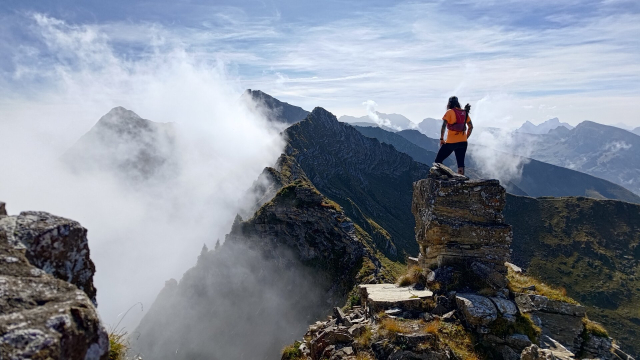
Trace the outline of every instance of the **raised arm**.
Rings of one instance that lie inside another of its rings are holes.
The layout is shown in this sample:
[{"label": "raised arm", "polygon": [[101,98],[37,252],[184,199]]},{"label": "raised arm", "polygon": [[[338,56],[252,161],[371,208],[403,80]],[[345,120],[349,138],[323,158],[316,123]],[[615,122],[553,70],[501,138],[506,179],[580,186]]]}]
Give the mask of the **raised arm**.
[{"label": "raised arm", "polygon": [[445,142],[444,141],[444,136],[447,124],[447,123],[444,119],[443,122],[441,129],[440,144],[441,147]]}]

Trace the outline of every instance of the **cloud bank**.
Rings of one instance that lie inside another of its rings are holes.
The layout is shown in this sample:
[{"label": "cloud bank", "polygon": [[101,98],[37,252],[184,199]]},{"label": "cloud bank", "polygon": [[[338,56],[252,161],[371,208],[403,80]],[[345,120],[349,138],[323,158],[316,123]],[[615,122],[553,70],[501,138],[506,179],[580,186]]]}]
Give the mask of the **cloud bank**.
[{"label": "cloud bank", "polygon": [[[228,231],[235,215],[242,206],[240,200],[264,167],[272,164],[280,153],[283,144],[278,132],[257,112],[241,104],[239,98],[243,88],[230,74],[222,61],[198,59],[182,47],[158,39],[157,44],[151,43],[142,56],[129,56],[118,51],[111,38],[97,26],[74,25],[40,14],[31,16],[31,33],[41,41],[39,47],[21,49],[16,56],[16,70],[8,81],[29,83],[29,91],[13,95],[0,103],[0,140],[5,170],[0,178],[0,196],[11,213],[27,210],[41,210],[77,220],[88,229],[91,251],[97,270],[95,281],[98,291],[99,312],[107,324],[117,324],[120,315],[139,300],[147,307],[169,277],[178,278],[193,264],[204,242],[210,247]],[[60,161],[60,156],[103,115],[116,106],[123,106],[154,122],[173,122],[176,129],[179,169],[170,180],[131,184],[108,172],[73,174]],[[130,329],[142,315],[133,310],[122,324]]]}]

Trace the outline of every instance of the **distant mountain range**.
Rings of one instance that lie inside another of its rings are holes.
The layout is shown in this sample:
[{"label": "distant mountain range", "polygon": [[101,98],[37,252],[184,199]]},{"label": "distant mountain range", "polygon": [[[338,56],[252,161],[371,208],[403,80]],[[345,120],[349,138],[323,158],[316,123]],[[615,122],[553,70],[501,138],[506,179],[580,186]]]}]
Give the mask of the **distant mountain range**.
[{"label": "distant mountain range", "polygon": [[[556,117],[536,126],[528,122],[514,132],[495,128],[475,128],[476,138],[485,133],[496,140],[491,146],[499,151],[533,159],[546,163],[581,172],[614,182],[640,196],[640,127],[630,131],[614,126],[603,125],[590,121],[583,121],[574,128],[569,124],[560,122]],[[418,126],[418,131],[432,139],[439,139],[442,124],[441,120],[426,117]],[[437,152],[438,145],[436,140],[419,144],[430,151]],[[607,198],[619,198],[615,196],[603,196]],[[589,196],[599,197],[598,193]],[[505,137],[511,141],[505,142]]]},{"label": "distant mountain range", "polygon": [[630,132],[616,127],[599,124],[591,121],[584,121],[570,131],[555,132],[552,136],[541,136],[531,143],[530,156],[537,160],[579,171],[611,181],[624,187],[640,195],[640,136]]},{"label": "distant mountain range", "polygon": [[550,131],[555,129],[559,127],[563,127],[570,130],[574,127],[568,124],[569,123],[560,122],[557,117],[548,120],[538,125],[535,125],[529,121],[526,121],[521,127],[516,130],[516,132],[532,134],[546,134]]},{"label": "distant mountain range", "polygon": [[[516,195],[543,196],[587,196],[602,199],[617,199],[640,204],[640,196],[620,186],[605,180],[590,175],[531,159],[516,159],[514,160],[522,164],[522,175],[503,184],[509,192]],[[416,161],[431,164],[439,147],[439,142],[415,130],[405,130],[393,134],[386,132],[382,129],[355,127],[365,135],[393,145],[397,150],[407,153]],[[471,145],[468,154],[468,167],[472,169],[471,176],[486,177],[478,157],[480,152],[485,156],[500,158],[511,161],[518,156]],[[452,156],[445,164],[455,168],[455,161]],[[411,145],[417,146],[425,152],[421,152]],[[559,182],[558,179],[565,179]]]},{"label": "distant mountain range", "polygon": [[443,125],[443,119],[426,118],[420,122],[418,126],[419,131],[424,134],[431,138],[436,139],[440,138],[442,123]]},{"label": "distant mountain range", "polygon": [[[353,125],[366,126],[379,126],[389,131],[398,131],[416,128],[416,124],[404,116],[399,114],[388,114],[377,112],[374,113],[378,116],[378,122],[369,116],[356,117],[345,115],[341,116],[338,120],[341,122],[349,123]],[[372,125],[365,125],[370,124]]]}]

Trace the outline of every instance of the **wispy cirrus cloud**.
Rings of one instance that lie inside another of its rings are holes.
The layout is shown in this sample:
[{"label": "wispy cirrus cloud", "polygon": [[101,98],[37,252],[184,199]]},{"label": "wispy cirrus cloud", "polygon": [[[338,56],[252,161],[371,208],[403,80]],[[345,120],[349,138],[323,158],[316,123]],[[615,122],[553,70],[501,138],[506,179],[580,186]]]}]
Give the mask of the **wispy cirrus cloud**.
[{"label": "wispy cirrus cloud", "polygon": [[[485,98],[508,94],[515,124],[529,120],[539,122],[555,116],[572,123],[587,119],[607,123],[611,118],[632,123],[619,108],[625,106],[639,112],[640,82],[640,49],[635,40],[640,34],[640,9],[636,5],[621,1],[602,1],[534,2],[515,0],[504,2],[439,2],[417,3],[375,2],[367,8],[356,2],[347,2],[335,16],[326,13],[327,7],[340,10],[334,2],[315,7],[302,5],[285,7],[277,3],[264,3],[258,7],[241,3],[237,6],[198,6],[199,11],[182,10],[192,18],[175,14],[182,22],[114,20],[83,23],[106,36],[120,55],[131,60],[178,48],[205,61],[222,61],[245,87],[261,89],[290,102],[309,108],[319,105],[338,113],[362,113],[362,100],[375,99],[381,111],[402,113],[415,120],[430,116],[439,117],[445,99],[453,93],[473,103]],[[538,108],[541,103],[555,105],[555,110]],[[18,73],[28,74],[28,67],[17,65]],[[33,58],[34,48],[27,45],[24,52]],[[46,51],[37,52],[37,57],[47,57]]]}]

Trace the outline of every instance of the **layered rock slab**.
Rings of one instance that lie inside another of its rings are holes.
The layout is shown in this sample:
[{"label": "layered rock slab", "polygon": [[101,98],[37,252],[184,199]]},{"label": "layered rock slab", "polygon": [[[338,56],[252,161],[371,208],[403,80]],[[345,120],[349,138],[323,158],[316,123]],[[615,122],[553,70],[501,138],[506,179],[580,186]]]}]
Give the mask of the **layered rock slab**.
[{"label": "layered rock slab", "polygon": [[506,192],[497,180],[469,180],[464,177],[452,176],[442,169],[442,165],[432,168],[429,177],[414,183],[414,195],[412,207],[416,223],[415,232],[417,241],[420,246],[421,263],[426,267],[431,268],[468,263],[478,262],[500,273],[506,273],[504,262],[509,259],[512,234],[511,227],[503,221],[502,210],[505,205]]},{"label": "layered rock slab", "polygon": [[394,284],[366,284],[358,286],[361,300],[366,306],[368,312],[371,316],[379,311],[395,308],[407,311],[425,311],[425,302],[423,301],[433,297],[433,292],[426,290],[417,290],[410,287],[401,287]]},{"label": "layered rock slab", "polygon": [[86,246],[86,230],[75,222],[45,213],[23,213],[18,216],[0,215],[0,359],[106,359],[108,355],[109,341],[93,303],[86,292],[65,280],[74,281],[85,286],[95,297],[95,289],[92,282],[93,268],[87,268],[88,246],[85,259],[78,250]]}]

